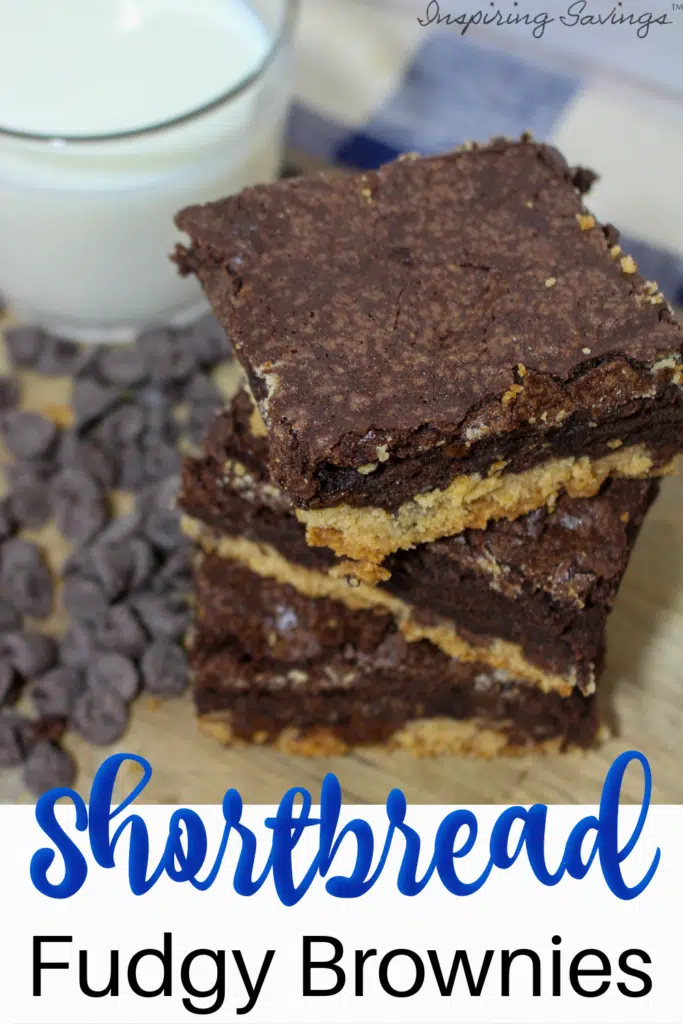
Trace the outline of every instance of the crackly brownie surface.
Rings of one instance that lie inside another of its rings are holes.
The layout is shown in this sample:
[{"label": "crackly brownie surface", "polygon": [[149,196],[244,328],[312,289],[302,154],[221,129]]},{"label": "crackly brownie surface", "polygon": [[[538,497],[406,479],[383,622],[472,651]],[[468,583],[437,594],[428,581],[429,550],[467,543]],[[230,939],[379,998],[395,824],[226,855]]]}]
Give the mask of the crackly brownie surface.
[{"label": "crackly brownie surface", "polygon": [[514,472],[554,455],[581,454],[597,439],[603,446],[627,424],[638,428],[628,443],[637,443],[648,411],[657,410],[647,442],[651,448],[680,446],[683,409],[680,367],[683,337],[657,287],[641,279],[632,260],[620,250],[615,229],[599,225],[582,205],[581,192],[591,177],[571,169],[554,149],[526,140],[519,143],[500,142],[431,159],[406,158],[375,172],[351,176],[322,175],[248,189],[237,197],[183,211],[177,220],[192,242],[175,256],[183,272],[197,272],[247,371],[269,428],[271,468],[274,478],[301,508],[323,508],[345,502],[395,508],[416,493],[445,486],[459,473],[479,472],[502,458]]},{"label": "crackly brownie surface", "polygon": [[[498,749],[531,747],[551,740],[560,748],[569,745],[589,746],[595,739],[597,726],[595,701],[576,693],[565,699],[512,681],[482,665],[461,663],[427,642],[408,643],[396,632],[390,616],[375,612],[353,612],[338,602],[307,599],[288,586],[262,579],[228,560],[208,557],[197,572],[198,626],[192,653],[197,707],[201,716],[229,713],[231,737],[270,742],[286,729],[302,736],[323,729],[344,747],[391,741],[408,723],[438,719],[470,722],[474,730],[497,736]],[[470,752],[477,747],[470,734],[467,743]],[[458,732],[454,743],[463,745],[463,734]],[[428,729],[421,744],[429,749]]]}]

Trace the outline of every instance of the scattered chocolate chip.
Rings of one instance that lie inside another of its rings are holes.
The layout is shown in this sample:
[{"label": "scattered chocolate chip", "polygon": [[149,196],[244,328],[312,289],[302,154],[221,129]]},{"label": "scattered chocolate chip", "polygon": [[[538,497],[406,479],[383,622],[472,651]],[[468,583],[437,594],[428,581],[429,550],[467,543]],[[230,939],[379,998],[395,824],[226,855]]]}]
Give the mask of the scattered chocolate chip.
[{"label": "scattered chocolate chip", "polygon": [[150,441],[143,446],[143,463],[145,480],[150,483],[163,481],[170,476],[178,474],[181,463],[181,455],[177,448],[163,442]]},{"label": "scattered chocolate chip", "polygon": [[183,389],[183,399],[191,404],[202,405],[208,405],[216,409],[220,408],[224,403],[220,390],[211,377],[204,373],[200,372],[194,374]]},{"label": "scattered chocolate chip", "polygon": [[84,668],[89,664],[95,649],[93,629],[86,623],[75,620],[71,623],[61,639],[59,647],[59,657],[62,664],[77,668]]},{"label": "scattered chocolate chip", "polygon": [[5,343],[11,361],[14,366],[30,368],[34,367],[39,360],[45,341],[45,336],[42,330],[32,327],[8,328],[5,332]]},{"label": "scattered chocolate chip", "polygon": [[99,384],[95,381],[88,378],[75,380],[72,395],[72,403],[76,417],[76,423],[79,428],[83,428],[103,416],[121,402],[120,390],[112,386]]},{"label": "scattered chocolate chip", "polygon": [[144,410],[135,404],[129,402],[115,409],[104,417],[94,430],[92,436],[106,446],[119,446],[129,444],[137,440],[145,430],[145,415]]},{"label": "scattered chocolate chip", "polygon": [[145,429],[145,440],[148,445],[165,442],[171,444],[177,441],[179,434],[179,427],[174,416],[173,407],[168,395],[151,387],[141,392],[138,397],[139,407],[144,417]]},{"label": "scattered chocolate chip", "polygon": [[0,414],[16,408],[19,403],[20,397],[20,391],[18,382],[15,378],[8,376],[0,375]]},{"label": "scattered chocolate chip", "polygon": [[146,650],[141,662],[141,669],[145,687],[150,692],[162,695],[178,695],[185,691],[189,681],[189,666],[186,653],[179,645],[160,640],[155,642]]},{"label": "scattered chocolate chip", "polygon": [[4,543],[0,555],[0,594],[24,615],[39,619],[47,617],[52,611],[54,587],[52,576],[42,560],[42,554],[37,546],[29,542],[15,538]]},{"label": "scattered chocolate chip", "polygon": [[[20,613],[6,600],[0,597],[0,633],[4,633],[16,630],[21,627],[22,617]],[[1,648],[1,640],[0,642],[0,650]]]},{"label": "scattered chocolate chip", "polygon": [[130,703],[137,694],[139,686],[139,679],[137,670],[132,660],[114,652],[106,652],[95,655],[89,668],[87,676],[88,685],[96,689],[104,688],[110,690],[126,703]]},{"label": "scattered chocolate chip", "polygon": [[156,639],[176,640],[181,638],[186,634],[189,623],[189,608],[188,601],[178,594],[173,594],[165,596],[151,592],[142,592],[131,598],[131,603],[150,636]]},{"label": "scattered chocolate chip", "polygon": [[105,618],[109,605],[104,589],[94,581],[73,573],[64,580],[62,595],[63,604],[68,613],[75,619],[81,622],[94,625]]},{"label": "scattered chocolate chip", "polygon": [[96,542],[99,544],[116,544],[122,542],[128,542],[139,532],[141,523],[141,517],[136,511],[123,516],[112,519],[105,529],[99,534]]},{"label": "scattered chocolate chip", "polygon": [[117,544],[99,543],[93,546],[91,553],[93,568],[109,599],[113,601],[124,593],[128,588],[131,575],[131,561],[129,544],[121,543]]},{"label": "scattered chocolate chip", "polygon": [[65,469],[55,477],[52,487],[53,499],[57,526],[67,539],[79,544],[85,544],[103,529],[108,517],[106,499],[101,489],[95,481],[82,470],[72,469]]},{"label": "scattered chocolate chip", "polygon": [[25,749],[23,741],[25,724],[25,720],[20,716],[10,713],[0,713],[0,767],[12,767],[22,763],[25,755]]},{"label": "scattered chocolate chip", "polygon": [[137,343],[139,352],[152,382],[161,387],[181,383],[189,377],[195,368],[194,356],[191,350],[183,344],[181,339],[175,332],[165,329],[154,329],[139,336]]},{"label": "scattered chocolate chip", "polygon": [[115,485],[119,472],[119,463],[116,450],[98,443],[90,437],[85,438],[74,429],[64,430],[60,442],[58,457],[59,463],[62,468],[73,468],[81,470],[87,474],[100,485],[106,488],[111,488]]},{"label": "scattered chocolate chip", "polygon": [[51,449],[55,442],[57,435],[57,427],[52,420],[36,412],[17,410],[9,412],[5,417],[2,428],[3,437],[6,445],[11,454],[18,459],[34,459],[44,455]]},{"label": "scattered chocolate chip", "polygon": [[14,485],[10,496],[10,500],[13,517],[19,527],[34,529],[41,528],[52,516],[52,503],[48,481],[38,476],[24,474]]},{"label": "scattered chocolate chip", "polygon": [[156,592],[163,593],[169,591],[184,591],[190,589],[192,580],[192,548],[184,536],[180,546],[168,556],[160,569],[156,574],[152,582],[152,589]]},{"label": "scattered chocolate chip", "polygon": [[137,590],[149,581],[156,567],[156,558],[150,544],[143,539],[135,537],[129,544],[129,551],[131,562],[131,569],[129,583],[131,591]]},{"label": "scattered chocolate chip", "polygon": [[16,523],[13,518],[11,510],[11,504],[9,498],[0,499],[0,543],[12,536],[16,529]]},{"label": "scattered chocolate chip", "polygon": [[139,384],[147,378],[147,371],[141,354],[136,347],[118,346],[107,346],[100,354],[98,365],[99,372],[104,381],[120,387],[129,387]]},{"label": "scattered chocolate chip", "polygon": [[49,636],[33,631],[14,631],[0,637],[0,657],[11,665],[26,679],[34,679],[51,669],[56,662],[57,652],[54,640]]},{"label": "scattered chocolate chip", "polygon": [[84,684],[82,674],[76,667],[63,665],[53,669],[42,676],[34,685],[31,690],[31,699],[39,716],[47,718],[51,717],[66,719],[71,715],[77,698],[81,692]]},{"label": "scattered chocolate chip", "polygon": [[72,726],[92,743],[98,745],[107,745],[116,742],[125,732],[128,722],[128,706],[115,692],[106,688],[95,689],[89,686],[77,698],[71,718]]},{"label": "scattered chocolate chip", "polygon": [[138,444],[129,444],[121,451],[121,466],[119,482],[121,489],[129,491],[138,491],[146,484],[143,452]]},{"label": "scattered chocolate chip", "polygon": [[124,604],[119,604],[110,607],[100,621],[95,624],[95,640],[98,647],[105,651],[115,651],[131,657],[137,657],[141,656],[147,645],[148,640],[139,620],[133,611]]},{"label": "scattered chocolate chip", "polygon": [[70,340],[45,334],[40,355],[35,367],[38,372],[46,376],[72,376],[78,371],[84,360],[89,357],[89,350],[84,346]]},{"label": "scattered chocolate chip", "polygon": [[207,368],[211,368],[231,356],[231,347],[223,329],[214,315],[210,313],[200,319],[196,324],[182,332],[183,341],[193,353],[197,364]]},{"label": "scattered chocolate chip", "polygon": [[0,709],[8,707],[15,703],[21,687],[21,680],[13,666],[6,662],[0,662]]},{"label": "scattered chocolate chip", "polygon": [[174,475],[165,479],[159,486],[148,488],[138,496],[137,508],[143,518],[143,531],[146,537],[158,548],[163,551],[171,551],[185,540],[180,528],[180,516],[175,507],[179,486],[179,477]]},{"label": "scattered chocolate chip", "polygon": [[70,787],[75,779],[76,767],[72,757],[58,745],[48,740],[40,740],[33,745],[26,758],[23,770],[23,777],[25,785],[34,795],[39,796],[53,788]]}]

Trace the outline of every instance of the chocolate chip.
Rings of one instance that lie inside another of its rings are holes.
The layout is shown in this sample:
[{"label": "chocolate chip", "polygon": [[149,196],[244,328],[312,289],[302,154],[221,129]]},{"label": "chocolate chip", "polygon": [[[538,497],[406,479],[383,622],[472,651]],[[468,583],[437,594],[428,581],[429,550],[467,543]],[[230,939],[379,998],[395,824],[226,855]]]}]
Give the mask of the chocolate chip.
[{"label": "chocolate chip", "polygon": [[189,666],[186,653],[179,645],[160,640],[152,644],[145,653],[141,662],[141,667],[145,688],[150,692],[165,695],[178,695],[185,691],[189,681]]},{"label": "chocolate chip", "polygon": [[230,357],[231,353],[231,347],[225,333],[215,316],[209,313],[191,327],[182,332],[182,340],[191,350],[198,365],[209,368]]},{"label": "chocolate chip", "polygon": [[143,452],[138,444],[128,444],[121,452],[121,465],[119,483],[121,489],[129,491],[139,491],[146,483],[144,460]]},{"label": "chocolate chip", "polygon": [[173,640],[182,638],[186,633],[189,623],[189,608],[188,601],[178,594],[165,596],[149,592],[143,592],[131,598],[131,603],[141,620],[148,633],[155,639],[162,639]]},{"label": "chocolate chip", "polygon": [[11,539],[2,546],[0,561],[0,594],[24,615],[39,619],[47,617],[52,610],[54,586],[52,576],[43,562],[41,552],[35,544],[19,539]]},{"label": "chocolate chip", "polygon": [[16,523],[13,518],[11,510],[11,504],[9,498],[0,499],[0,543],[12,536],[16,528]]},{"label": "chocolate chip", "polygon": [[[0,597],[0,633],[4,633],[19,629],[21,627],[22,617],[20,613],[6,600]],[[0,642],[0,650],[1,648],[1,640]]]},{"label": "chocolate chip", "polygon": [[97,543],[108,544],[115,544],[129,541],[139,532],[141,524],[141,517],[136,511],[123,516],[119,516],[111,520],[105,529],[97,538]]},{"label": "chocolate chip", "polygon": [[63,604],[68,613],[80,622],[94,625],[105,618],[108,611],[109,604],[104,590],[94,581],[72,573],[64,581],[62,595]]},{"label": "chocolate chip", "polygon": [[124,734],[128,723],[128,708],[126,703],[111,689],[87,687],[77,698],[71,718],[72,725],[84,738],[97,745],[106,745],[114,743]]},{"label": "chocolate chip", "polygon": [[98,364],[99,373],[105,381],[120,387],[130,387],[140,383],[147,377],[147,371],[141,353],[137,348],[126,346],[108,346],[101,352]]},{"label": "chocolate chip", "polygon": [[23,740],[25,723],[21,717],[12,713],[0,713],[0,767],[12,767],[20,764],[24,761],[25,751]]},{"label": "chocolate chip", "polygon": [[82,428],[100,418],[121,402],[121,393],[117,388],[107,385],[100,385],[96,381],[86,378],[77,380],[74,385],[72,395],[72,403],[76,417],[77,427]]},{"label": "chocolate chip", "polygon": [[0,662],[0,709],[5,708],[16,702],[21,686],[21,679],[15,670],[13,666],[6,662]]},{"label": "chocolate chip", "polygon": [[54,640],[49,636],[32,631],[14,631],[0,637],[0,657],[11,665],[26,679],[34,679],[46,672],[56,663],[57,651]]},{"label": "chocolate chip", "polygon": [[76,430],[71,429],[63,431],[60,443],[58,457],[61,468],[73,468],[81,470],[103,487],[112,488],[115,484],[119,474],[119,462],[116,450],[99,444],[90,437],[84,438]]},{"label": "chocolate chip", "polygon": [[178,473],[181,463],[181,455],[177,448],[163,442],[155,442],[150,439],[143,447],[143,462],[145,482],[160,482]]},{"label": "chocolate chip", "polygon": [[61,570],[61,576],[64,580],[69,576],[78,575],[93,578],[95,574],[94,568],[92,562],[92,549],[89,547],[80,547],[73,550],[64,561]]},{"label": "chocolate chip", "polygon": [[82,674],[77,668],[70,666],[60,666],[44,674],[34,685],[31,690],[31,699],[40,717],[68,718],[72,713],[77,698],[81,692],[84,684]]},{"label": "chocolate chip", "polygon": [[93,436],[107,446],[113,445],[118,446],[126,445],[137,440],[145,430],[145,411],[137,405],[129,402],[108,413],[93,431]]},{"label": "chocolate chip", "polygon": [[105,651],[115,651],[131,657],[140,657],[147,646],[147,637],[138,619],[132,610],[124,604],[120,603],[109,608],[103,618],[96,623],[95,634],[95,640],[98,647]]},{"label": "chocolate chip", "polygon": [[71,787],[76,775],[76,766],[71,756],[58,745],[48,740],[39,740],[31,749],[24,764],[23,777],[25,785],[34,795],[39,796],[53,788]]},{"label": "chocolate chip", "polygon": [[4,419],[2,430],[5,443],[11,454],[18,459],[34,459],[46,454],[54,445],[57,435],[57,428],[54,422],[40,413],[20,410],[8,413]]},{"label": "chocolate chip", "polygon": [[95,649],[94,636],[94,630],[85,622],[73,621],[60,640],[59,653],[60,661],[65,665],[77,668],[85,668],[90,662]]},{"label": "chocolate chip", "polygon": [[84,360],[90,356],[89,350],[75,342],[62,338],[46,335],[36,367],[39,373],[48,376],[72,376],[78,371]]},{"label": "chocolate chip", "polygon": [[137,508],[143,517],[143,531],[146,537],[158,548],[163,551],[171,551],[185,540],[180,528],[180,517],[175,507],[180,484],[179,477],[173,476],[164,480],[159,486],[147,489],[138,496]]},{"label": "chocolate chip", "polygon": [[20,398],[20,391],[18,381],[14,378],[8,376],[0,375],[0,413],[4,413],[10,410],[15,409],[19,402]]},{"label": "chocolate chip", "polygon": [[145,441],[147,445],[165,443],[172,444],[177,441],[179,434],[179,428],[174,416],[172,403],[167,395],[155,389],[151,388],[140,393],[138,397],[139,407],[144,417],[145,429]]},{"label": "chocolate chip", "polygon": [[102,585],[109,599],[113,600],[117,598],[128,589],[131,573],[131,562],[129,546],[124,543],[116,544],[106,544],[98,543],[92,549],[92,564],[98,580]]},{"label": "chocolate chip", "polygon": [[10,498],[11,507],[14,520],[21,528],[36,529],[42,527],[52,516],[52,504],[48,481],[38,476],[24,474],[14,486]]},{"label": "chocolate chip", "polygon": [[189,403],[203,406],[208,405],[215,409],[220,408],[224,403],[220,390],[213,380],[207,374],[199,372],[195,374],[188,382],[183,390],[183,399]]},{"label": "chocolate chip", "polygon": [[45,342],[45,336],[42,330],[32,327],[18,327],[5,330],[5,341],[10,360],[14,366],[31,368],[35,366],[39,359]]},{"label": "chocolate chip", "polygon": [[103,688],[112,691],[124,702],[129,703],[136,696],[139,686],[138,673],[133,661],[115,652],[96,654],[88,671],[87,680],[89,686],[98,689]]},{"label": "chocolate chip", "polygon": [[148,581],[154,572],[156,565],[156,559],[152,548],[144,539],[135,537],[129,544],[129,551],[131,563],[131,568],[129,584],[131,590],[136,590]]},{"label": "chocolate chip", "polygon": [[137,340],[138,349],[150,378],[157,385],[163,387],[183,382],[190,376],[195,367],[195,360],[192,352],[173,331],[165,329],[155,329],[144,333]]},{"label": "chocolate chip", "polygon": [[192,547],[184,537],[179,547],[167,557],[160,570],[156,573],[152,583],[152,589],[157,592],[176,591],[182,591],[190,589],[192,580],[192,562],[191,557]]},{"label": "chocolate chip", "polygon": [[79,544],[85,544],[103,529],[108,517],[106,501],[103,493],[97,483],[82,470],[72,469],[65,469],[54,478],[52,490],[57,526],[67,539]]}]

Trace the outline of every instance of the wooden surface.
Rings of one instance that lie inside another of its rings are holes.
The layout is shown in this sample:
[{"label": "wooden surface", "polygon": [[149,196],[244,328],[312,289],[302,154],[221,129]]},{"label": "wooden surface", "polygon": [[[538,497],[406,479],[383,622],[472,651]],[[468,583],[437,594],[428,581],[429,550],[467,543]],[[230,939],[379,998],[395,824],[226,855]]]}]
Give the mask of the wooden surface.
[{"label": "wooden surface", "polygon": [[[316,790],[325,772],[333,771],[339,776],[348,802],[382,802],[391,788],[401,787],[410,801],[430,803],[597,802],[605,772],[616,755],[626,748],[640,748],[650,759],[654,774],[654,796],[658,802],[683,802],[683,476],[666,480],[661,495],[645,524],[608,629],[608,670],[601,689],[604,719],[615,734],[596,751],[583,755],[532,757],[486,762],[445,757],[418,761],[407,755],[370,751],[341,758],[302,759],[260,748],[221,749],[197,731],[190,698],[164,703],[144,697],[135,704],[129,733],[113,748],[92,748],[78,737],[69,735],[66,742],[81,767],[76,787],[86,795],[95,770],[107,754],[119,749],[142,754],[151,761],[155,772],[145,798],[156,803],[218,803],[227,787],[237,787],[248,802],[276,802],[286,788],[297,783]],[[68,404],[69,382],[22,374],[24,405],[60,417]],[[0,802],[24,802],[31,799],[22,786],[20,772],[0,770]],[[67,550],[53,527],[38,534],[57,567]],[[626,779],[625,798],[639,800],[640,779]],[[47,627],[59,631],[62,619],[58,612]],[[7,368],[0,345],[0,372]]]}]

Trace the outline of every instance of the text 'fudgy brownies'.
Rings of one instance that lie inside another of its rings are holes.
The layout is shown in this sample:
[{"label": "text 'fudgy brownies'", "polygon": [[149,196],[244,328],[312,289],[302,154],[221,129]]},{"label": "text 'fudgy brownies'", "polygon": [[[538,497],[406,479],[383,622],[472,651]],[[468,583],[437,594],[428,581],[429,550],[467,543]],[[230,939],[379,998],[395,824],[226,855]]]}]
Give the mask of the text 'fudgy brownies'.
[{"label": "text 'fudgy brownies'", "polygon": [[555,500],[564,490],[571,496],[594,496],[609,476],[646,477],[665,473],[683,444],[683,336],[656,284],[642,280],[631,257],[621,251],[615,228],[598,224],[580,198],[593,176],[570,168],[554,149],[525,139],[518,143],[500,141],[439,157],[402,159],[375,172],[345,176],[325,174],[248,189],[237,197],[183,211],[176,220],[192,241],[175,255],[181,271],[197,273],[245,368],[269,434],[271,476],[296,507],[311,543],[372,568],[393,552],[485,525],[495,518],[514,519]]}]

